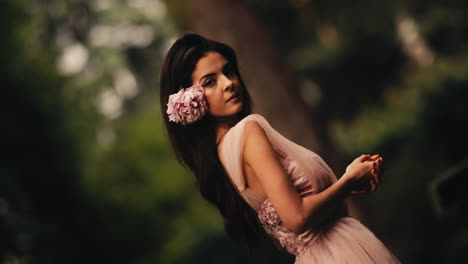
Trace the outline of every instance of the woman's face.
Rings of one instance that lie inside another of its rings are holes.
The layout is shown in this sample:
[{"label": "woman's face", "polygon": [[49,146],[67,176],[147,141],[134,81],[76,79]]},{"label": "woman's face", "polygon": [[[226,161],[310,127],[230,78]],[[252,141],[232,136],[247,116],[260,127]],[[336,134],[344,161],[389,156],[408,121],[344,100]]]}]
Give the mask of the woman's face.
[{"label": "woman's face", "polygon": [[[234,115],[241,111],[243,106],[240,82],[234,71],[233,67],[219,52],[210,51],[199,59],[192,74],[192,85],[199,83],[204,87],[204,96],[208,105],[208,110],[210,114],[216,117],[225,117]],[[239,97],[229,100],[233,95],[237,95]]]}]

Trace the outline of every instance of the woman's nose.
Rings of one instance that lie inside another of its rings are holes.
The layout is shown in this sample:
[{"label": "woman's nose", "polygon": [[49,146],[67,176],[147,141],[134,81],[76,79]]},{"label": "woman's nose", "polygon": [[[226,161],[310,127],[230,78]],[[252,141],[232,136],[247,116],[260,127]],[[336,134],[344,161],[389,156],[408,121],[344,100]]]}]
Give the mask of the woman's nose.
[{"label": "woman's nose", "polygon": [[228,76],[223,75],[224,81],[224,90],[226,91],[232,89],[232,84],[233,84],[232,80],[227,77]]}]

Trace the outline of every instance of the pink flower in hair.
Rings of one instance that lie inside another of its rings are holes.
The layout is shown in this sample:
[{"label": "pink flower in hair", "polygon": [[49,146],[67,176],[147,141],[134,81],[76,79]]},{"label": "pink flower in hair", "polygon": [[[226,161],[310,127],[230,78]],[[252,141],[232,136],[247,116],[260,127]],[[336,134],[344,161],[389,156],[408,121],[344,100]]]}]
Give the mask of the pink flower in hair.
[{"label": "pink flower in hair", "polygon": [[196,84],[196,85],[183,89],[176,93],[169,96],[167,107],[167,113],[169,117],[169,121],[180,123],[184,125],[195,122],[200,119],[206,114],[208,110],[206,101],[203,95],[204,91],[202,86],[200,84]]}]

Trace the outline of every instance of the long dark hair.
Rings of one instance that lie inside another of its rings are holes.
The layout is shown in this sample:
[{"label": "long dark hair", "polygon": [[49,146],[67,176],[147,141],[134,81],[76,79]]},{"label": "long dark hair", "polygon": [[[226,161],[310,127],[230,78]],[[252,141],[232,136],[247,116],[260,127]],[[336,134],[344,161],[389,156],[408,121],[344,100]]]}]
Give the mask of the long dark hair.
[{"label": "long dark hair", "polygon": [[186,126],[169,121],[166,112],[169,95],[177,92],[181,89],[192,85],[191,75],[198,60],[211,50],[220,53],[233,67],[234,72],[240,81],[241,97],[243,101],[243,109],[229,120],[231,126],[252,113],[253,103],[240,74],[235,52],[232,48],[222,43],[207,39],[197,34],[191,33],[185,33],[175,41],[165,56],[161,73],[160,86],[160,97],[161,111],[165,125],[167,135],[176,155],[177,159],[184,167],[188,167],[195,175],[198,189],[204,199],[215,205],[223,217],[225,229],[230,238],[246,246],[250,253],[255,249],[260,248],[266,236],[257,218],[256,212],[242,199],[229,180],[228,176],[221,163],[218,155],[216,138],[216,126],[221,120],[217,119],[209,114],[205,115],[202,119]]}]

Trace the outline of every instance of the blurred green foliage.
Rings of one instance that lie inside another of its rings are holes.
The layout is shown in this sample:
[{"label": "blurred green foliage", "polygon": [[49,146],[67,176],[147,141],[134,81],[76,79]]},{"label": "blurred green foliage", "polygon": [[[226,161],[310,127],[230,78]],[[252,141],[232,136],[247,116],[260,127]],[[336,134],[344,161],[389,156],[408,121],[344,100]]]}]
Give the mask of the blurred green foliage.
[{"label": "blurred green foliage", "polygon": [[[217,248],[226,251],[233,247],[222,235],[221,223],[214,209],[201,200],[194,187],[193,177],[176,162],[163,132],[155,91],[163,43],[170,37],[161,31],[147,48],[93,46],[85,35],[91,23],[144,23],[145,17],[125,5],[94,12],[87,1],[49,2],[7,1],[2,4],[2,24],[5,28],[1,49],[1,81],[4,88],[2,119],[2,142],[4,157],[1,162],[0,193],[1,210],[0,241],[0,262],[7,263],[17,261],[28,263],[162,263],[189,263],[188,251],[207,239],[215,239]],[[140,80],[141,90],[138,97],[125,102],[125,113],[117,120],[101,116],[97,105],[102,91],[115,84],[114,75],[123,67],[131,67],[145,80]],[[89,49],[90,67],[97,64],[97,76],[92,76],[84,69],[81,73],[64,76],[57,65],[61,54],[60,37],[67,38],[65,42],[77,42]],[[163,29],[171,32],[171,25],[162,26],[154,24],[154,29]],[[79,28],[80,20],[88,26]],[[64,31],[71,35],[59,36]]]},{"label": "blurred green foliage", "polygon": [[[158,80],[162,55],[179,30],[190,21],[190,10],[184,5],[171,0],[168,6],[159,1],[45,1],[7,0],[0,4],[0,18],[3,38],[0,44],[0,82],[3,89],[1,119],[2,158],[0,162],[0,263],[43,263],[245,263],[247,256],[225,237],[218,213],[198,196],[194,183],[194,177],[177,163],[164,134],[157,101]],[[386,158],[386,175],[381,189],[363,200],[372,210],[366,223],[405,263],[452,262],[467,259],[468,231],[465,224],[466,212],[454,212],[436,216],[428,192],[428,184],[445,171],[466,158],[468,113],[465,106],[468,82],[468,22],[466,4],[458,1],[353,1],[270,1],[250,0],[245,1],[268,31],[274,42],[304,85],[301,89],[306,102],[308,93],[316,96],[310,108],[332,137],[346,161],[361,153],[379,153]],[[405,48],[398,18],[403,14],[416,22],[419,36],[435,58],[428,65],[422,65]],[[71,62],[86,58],[84,66],[72,64],[66,67],[68,50],[80,55]],[[291,260],[271,254],[277,264]],[[139,33],[128,40],[119,31]]]}]

